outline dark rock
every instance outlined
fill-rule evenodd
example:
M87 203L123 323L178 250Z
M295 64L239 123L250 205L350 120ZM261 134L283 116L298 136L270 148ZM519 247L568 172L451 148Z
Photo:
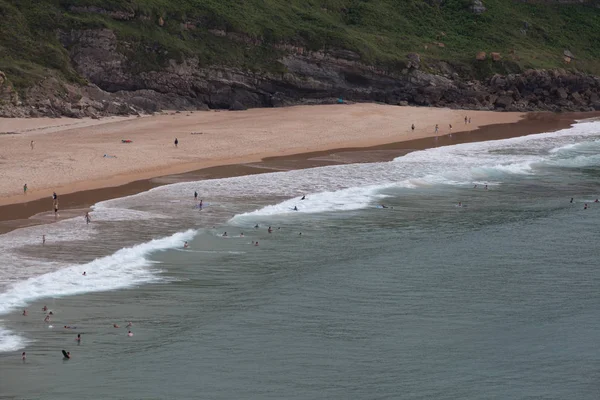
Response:
M248 109L243 104L238 101L235 101L229 108L229 110L234 111L242 111Z
M470 9L473 13L478 14L480 14L486 11L487 9L483 4L481 0L472 0L471 3Z
M506 96L501 96L496 100L494 104L497 106L505 109L512 105L513 101L512 97Z
M420 68L421 59L419 54L415 53L410 53L406 55L408 59L407 68L411 68L418 69Z

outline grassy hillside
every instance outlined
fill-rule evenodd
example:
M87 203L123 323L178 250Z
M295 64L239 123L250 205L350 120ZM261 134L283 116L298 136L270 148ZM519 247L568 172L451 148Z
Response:
M271 44L286 43L298 45L314 50L340 48L356 51L365 63L374 64L392 70L402 68L409 52L418 52L425 61L441 60L449 62L467 74L482 76L497 72L518 71L525 68L544 68L565 67L562 55L564 49L569 49L578 58L567 67L600 74L600 9L589 5L565 5L529 4L507 0L483 0L488 12L476 16L469 10L470 0L446 0L440 5L434 0L116 0L0 0L0 70L4 71L15 86L24 87L48 74L48 69L57 71L70 81L80 79L71 67L67 53L58 40L58 30L82 29L107 27L117 32L119 38L133 44L130 50L139 61L138 68L155 69L170 58L180 59L189 55L196 55L204 65L223 64L258 70L282 68L275 61L280 53ZM105 14L83 12L71 7L96 7L110 11L122 11L136 16L129 20L119 20ZM246 38L260 40L257 46L214 35L208 30L219 30L241 34ZM477 51L502 52L503 63L474 62Z

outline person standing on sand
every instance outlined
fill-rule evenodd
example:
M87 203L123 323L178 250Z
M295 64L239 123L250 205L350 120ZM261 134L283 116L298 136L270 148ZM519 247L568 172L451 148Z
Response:
M464 121L465 125L467 125L468 118L469 117L465 116Z
M415 129L415 125L413 123L411 126L411 130L413 133Z
M435 134L437 135L439 131L439 127L437 123L435 126Z
M178 145L179 142L177 138L175 138L174 144L177 149Z
M469 116L468 121L469 125L471 123L471 119Z
M31 150L35 149L34 148L35 142L32 140L30 143Z
M26 195L28 187L27 184L24 184L23 189L25 195Z

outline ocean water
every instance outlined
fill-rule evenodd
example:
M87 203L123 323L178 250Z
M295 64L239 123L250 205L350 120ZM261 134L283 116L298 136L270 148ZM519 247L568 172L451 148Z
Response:
M599 261L600 189L600 122L586 121L562 131L497 141L462 144L413 152L390 162L342 165L163 186L141 194L95 204L90 225L81 217L49 225L25 228L0 236L0 399L118 398L139 399L380 399L597 399L599 395L600 349L596 342L600 325L600 280ZM196 189L206 206L199 212L191 196ZM50 324L44 322L43 305L54 311ZM72 360L62 360L61 349L72 352Z

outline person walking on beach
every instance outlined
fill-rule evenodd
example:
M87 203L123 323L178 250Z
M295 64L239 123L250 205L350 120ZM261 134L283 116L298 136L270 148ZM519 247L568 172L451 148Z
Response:
M175 138L174 143L174 144L177 149L179 141L177 140L179 139Z
M437 135L439 131L439 127L437 123L435 126L435 134Z
M89 212L86 212L85 216L86 224L89 224L91 222L91 218L89 214Z
M59 217L58 210L59 212L59 207L57 199L54 203L54 214L55 218Z
M413 133L415 129L415 125L413 123L411 126L411 130Z
M24 184L23 189L25 195L27 192L28 187L27 184Z
M468 118L469 117L465 116L464 121L465 125L467 125Z
M35 143L32 139L30 143L31 150L35 149L34 148Z

